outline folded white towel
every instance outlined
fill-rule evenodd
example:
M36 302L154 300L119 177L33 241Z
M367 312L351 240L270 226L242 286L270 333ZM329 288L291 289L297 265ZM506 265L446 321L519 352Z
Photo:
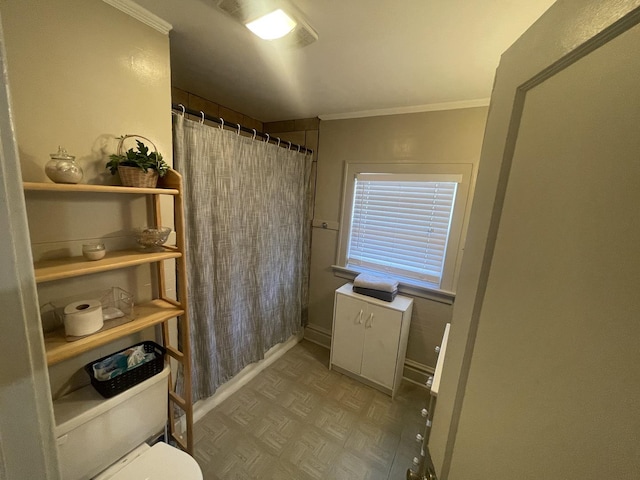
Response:
M358 287L377 290L391 293L397 290L399 282L389 277L385 277L369 274L361 273L354 280L353 285Z

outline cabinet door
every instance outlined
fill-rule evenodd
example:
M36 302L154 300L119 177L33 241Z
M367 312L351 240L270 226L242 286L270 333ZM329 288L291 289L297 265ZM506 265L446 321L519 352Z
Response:
M359 300L338 294L336 298L333 332L332 339L333 339L331 356L333 365L334 364L359 375L362 361L362 346L364 335L364 321L367 309L367 304Z
M362 361L361 375L366 378L389 388L393 388L399 345L399 341L402 319L402 312L392 310L375 305L369 305L368 312L364 320L365 332Z

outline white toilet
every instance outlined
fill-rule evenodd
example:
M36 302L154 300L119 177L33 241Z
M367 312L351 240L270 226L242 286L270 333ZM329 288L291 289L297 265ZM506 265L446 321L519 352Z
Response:
M170 368L166 367L162 372L114 397L107 399L100 396L91 385L76 391L54 402L54 412L56 420L56 433L60 466L63 480L176 480L202 480L202 473L196 461L186 453L159 441L151 447L145 442L164 430L167 418L167 383Z

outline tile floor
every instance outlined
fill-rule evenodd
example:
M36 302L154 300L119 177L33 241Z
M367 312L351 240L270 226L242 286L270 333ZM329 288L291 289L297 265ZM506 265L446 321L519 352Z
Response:
M312 480L405 479L413 458L418 455L420 447L414 436L424 430L424 421L419 412L427 403L428 391L423 387L404 381L395 399L339 373L328 370L329 350L303 340L250 382L197 422L194 429L195 457L202 469L205 480Z

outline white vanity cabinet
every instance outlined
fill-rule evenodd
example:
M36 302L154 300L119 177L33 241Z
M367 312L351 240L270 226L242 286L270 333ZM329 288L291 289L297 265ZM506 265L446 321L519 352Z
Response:
M336 290L335 295L331 354L331 368L357 379L390 395L394 396L400 384L404 363L413 303L411 298L397 295L393 302L387 302L353 292L351 282Z

